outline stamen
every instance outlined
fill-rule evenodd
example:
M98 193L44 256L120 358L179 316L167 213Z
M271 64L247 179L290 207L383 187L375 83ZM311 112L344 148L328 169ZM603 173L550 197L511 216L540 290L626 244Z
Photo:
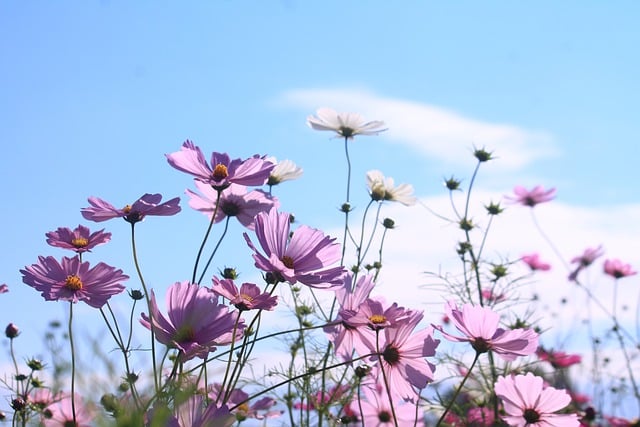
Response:
M68 275L65 281L65 286L71 290L75 291L80 290L83 288L83 284L80 278L76 275Z
M126 207L122 208L122 212L125 214L129 214L130 213L132 208L131 205L126 205L124 206Z
M87 246L88 244L88 239L81 237L77 237L79 238L73 238L71 241L71 243L74 247L79 248L83 248Z
M372 324L376 325L385 323L387 320L385 316L383 315L378 314L374 314L369 317L369 319Z
M222 180L228 176L228 171L227 166L226 166L222 164L217 164L214 169L212 175L213 179L216 181L220 181Z
M280 259L287 268L292 269L294 268L294 261L291 257L287 256L284 256Z

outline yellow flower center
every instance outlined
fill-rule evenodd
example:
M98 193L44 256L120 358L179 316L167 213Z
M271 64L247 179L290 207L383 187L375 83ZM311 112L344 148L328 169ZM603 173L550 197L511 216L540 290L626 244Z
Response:
M369 317L369 319L373 325L377 325L378 324L382 324L386 322L386 318L384 315L374 314Z
M212 175L212 176L216 181L220 181L228 176L228 170L226 166L222 164L217 164L214 169Z
M75 291L80 290L83 288L83 284L80 278L76 275L68 275L65 281L65 286L71 290Z
M128 214L130 213L132 208L131 205L127 205L122 209L123 213Z
M282 262L287 268L292 269L294 268L294 261L291 257L287 256L283 256L281 259Z
M246 294L241 294L239 295L241 299L250 303L253 302L253 298L250 296Z
M242 412L247 413L249 410L249 405L247 402L241 403L243 404L238 405L236 409L240 412Z
M81 237L77 237L79 238L73 238L71 241L71 243L74 247L79 248L83 248L87 246L88 244L88 239Z

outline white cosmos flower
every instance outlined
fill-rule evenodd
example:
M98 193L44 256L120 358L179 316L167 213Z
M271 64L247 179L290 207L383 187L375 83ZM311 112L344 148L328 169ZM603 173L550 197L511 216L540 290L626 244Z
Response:
M303 173L303 169L295 164L293 161L287 159L277 162L275 158L270 159L274 163L276 163L276 165L272 171L268 179L267 184L271 186L276 185L284 181L298 179Z
M375 135L383 131L387 130L383 121L375 121L365 122L364 118L359 113L339 113L329 108L321 108L316 111L316 116L309 116L306 123L315 130L328 131L333 131L343 137L351 139L356 135Z
M401 184L395 187L393 178L384 176L380 170L372 170L367 173L367 183L371 197L376 201L381 201L385 200L390 201L396 201L401 203L406 206L410 206L415 204L417 200L413 195L414 189L410 184Z

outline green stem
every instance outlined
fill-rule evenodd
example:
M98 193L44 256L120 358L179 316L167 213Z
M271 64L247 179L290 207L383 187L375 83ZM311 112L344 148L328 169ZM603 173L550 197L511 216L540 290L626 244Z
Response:
M75 394L75 355L73 333L72 325L73 313L73 302L70 302L68 329L71 357L71 397L71 402L73 421L74 425L77 425L76 417Z
M211 217L208 227L203 238L203 240L199 248L194 265L191 283L196 283L197 268L209 235L212 229L217 213L220 199L221 199L222 190L217 188L217 195L214 210Z
M456 390L453 396L436 424L436 427L439 427L455 402L462 389L463 386L469 377L479 357L480 353L476 352L474 359L465 376L460 384Z

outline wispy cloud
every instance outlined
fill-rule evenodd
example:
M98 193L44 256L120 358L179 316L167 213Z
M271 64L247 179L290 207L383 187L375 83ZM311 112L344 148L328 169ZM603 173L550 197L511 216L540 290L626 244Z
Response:
M383 120L390 127L385 137L405 145L429 158L434 158L454 165L467 160L470 147L486 148L499 154L501 160L497 167L509 170L519 169L542 158L557 155L558 151L551 135L543 131L528 130L512 124L492 123L465 116L452 110L428 104L380 96L370 91L349 89L300 89L288 91L280 96L279 102L285 105L299 107L312 111L320 107L329 107L339 111L352 111L361 113L369 120Z

